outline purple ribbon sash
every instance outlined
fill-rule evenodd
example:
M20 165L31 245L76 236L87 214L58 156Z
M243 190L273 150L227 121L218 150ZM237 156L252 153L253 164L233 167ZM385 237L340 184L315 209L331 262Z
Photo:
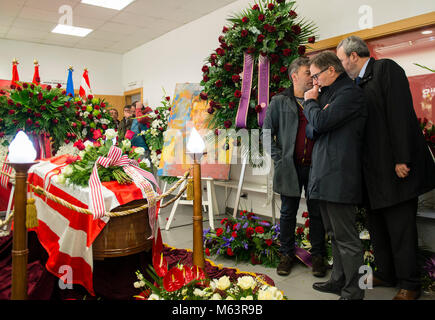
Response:
M270 64L268 58L261 55L259 57L259 64L258 68L259 72L258 77L258 103L262 108L261 112L257 113L258 124L261 128L265 118L269 100L269 86Z
M295 256L303 263L308 267L312 268L311 254L306 250L301 248L296 245L295 246Z
M236 128L246 128L249 105L251 92L253 71L254 60L252 56L245 52L244 55L244 59L243 74L242 85L241 96L237 113L236 118Z

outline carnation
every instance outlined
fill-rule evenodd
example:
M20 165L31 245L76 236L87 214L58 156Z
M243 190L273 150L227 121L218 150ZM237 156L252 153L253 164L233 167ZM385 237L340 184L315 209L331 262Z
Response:
M118 133L113 129L107 129L105 132L106 138L109 140L111 140L118 136Z

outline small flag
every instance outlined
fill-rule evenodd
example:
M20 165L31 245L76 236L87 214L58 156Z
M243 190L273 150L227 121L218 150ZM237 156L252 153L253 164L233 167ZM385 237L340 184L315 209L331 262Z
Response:
M11 86L13 84L18 86L17 81L19 81L19 77L17 68L18 62L14 57L13 63L12 74Z
M73 97L74 95L74 88L72 75L73 69L71 65L68 70L68 76L66 90L66 94L69 95L71 93Z
M80 87L79 91L79 95L83 98L85 98L90 94L92 93L90 86L88 72L87 68L85 68L84 71Z
M39 69L39 65L37 60L34 60L34 69L35 67L33 79L32 83L36 85L39 85L40 83Z

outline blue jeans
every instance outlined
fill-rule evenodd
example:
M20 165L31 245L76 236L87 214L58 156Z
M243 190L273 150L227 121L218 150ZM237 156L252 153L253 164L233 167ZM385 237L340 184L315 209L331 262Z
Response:
M280 249L280 253L284 255L294 256L296 220L296 216L299 208L300 197L289 197L281 194L280 226L280 241L281 245ZM307 199L307 205L310 222L309 231L310 241L312 246L311 253L314 256L318 255L326 257L325 238L325 231L322 219L318 200L314 200ZM307 188L310 166L296 166L296 170L298 174L300 192L302 192L302 186L306 190Z

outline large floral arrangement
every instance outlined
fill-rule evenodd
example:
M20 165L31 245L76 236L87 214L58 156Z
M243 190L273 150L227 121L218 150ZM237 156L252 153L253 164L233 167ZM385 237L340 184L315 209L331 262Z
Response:
M93 139L93 134L94 130L106 130L114 127L113 119L107 110L110 110L110 105L102 99L96 98L92 95L88 95L86 98L76 97L73 101L75 107L76 119L71 125L78 129L79 135L82 139Z
M264 220L253 214L245 210L240 212L239 216L235 218L231 217L221 219L221 226L213 231L209 229L204 230L204 234L205 254L209 256L212 255L219 255L230 258L234 258L240 261L249 261L253 264L264 264L265 266L276 267L279 262L279 248L278 241L280 232L279 225L273 225L269 222Z
M138 280L134 284L135 288L143 290L139 295L135 296L137 300L282 300L286 299L282 292L275 287L266 284L258 278L255 278L249 275L238 277L237 281L233 281L227 276L223 276L218 279L211 279L207 278L203 270L197 266L187 267L189 266L179 264L169 270L162 257L155 270L152 266L147 271L153 282L146 279L141 272L137 271L136 273Z
M65 90L61 89L60 83L54 88L49 85L43 88L39 85L23 82L19 82L16 84L12 84L7 92L0 90L0 139L4 136L14 136L19 129L22 129L29 134L34 136L45 135L51 138L54 150L62 144L67 142L78 135L78 129L72 125L76 118L75 110L70 102Z
M218 39L220 45L206 60L206 64L202 67L203 77L201 84L204 88L200 98L208 100L210 106L207 112L212 115L209 128L235 128L235 119L239 102L241 96L242 80L241 75L245 52L254 56L254 63L258 63L259 55L269 58L270 64L270 83L269 88L270 98L282 91L290 85L287 68L296 57L304 55L308 44L316 42L314 33L316 29L313 23L301 18L295 11L295 1L275 0L260 0L251 7L239 13L228 19L229 24L223 27L222 34ZM250 96L249 111L247 117L247 128L258 128L257 115L262 109L257 100L257 89L258 74L254 71L252 81L253 85Z
M113 145L120 147L123 153L129 156L128 158L138 161L145 152L144 148L138 147L132 147L130 140L126 139L119 143L117 141L117 132L113 129L107 129L103 135L101 129L95 129L92 136L93 142L89 140L84 141L80 139L73 144L79 151L77 156L70 156L67 161L68 165L63 168L61 172L57 177L57 182L86 187L89 183L89 179L98 157L107 157L110 149ZM131 177L128 176L120 166L108 166L107 168L103 166L98 166L98 174L101 182L116 181L120 184L128 184L133 182ZM139 162L139 167L145 170L150 171L149 163L145 160Z

